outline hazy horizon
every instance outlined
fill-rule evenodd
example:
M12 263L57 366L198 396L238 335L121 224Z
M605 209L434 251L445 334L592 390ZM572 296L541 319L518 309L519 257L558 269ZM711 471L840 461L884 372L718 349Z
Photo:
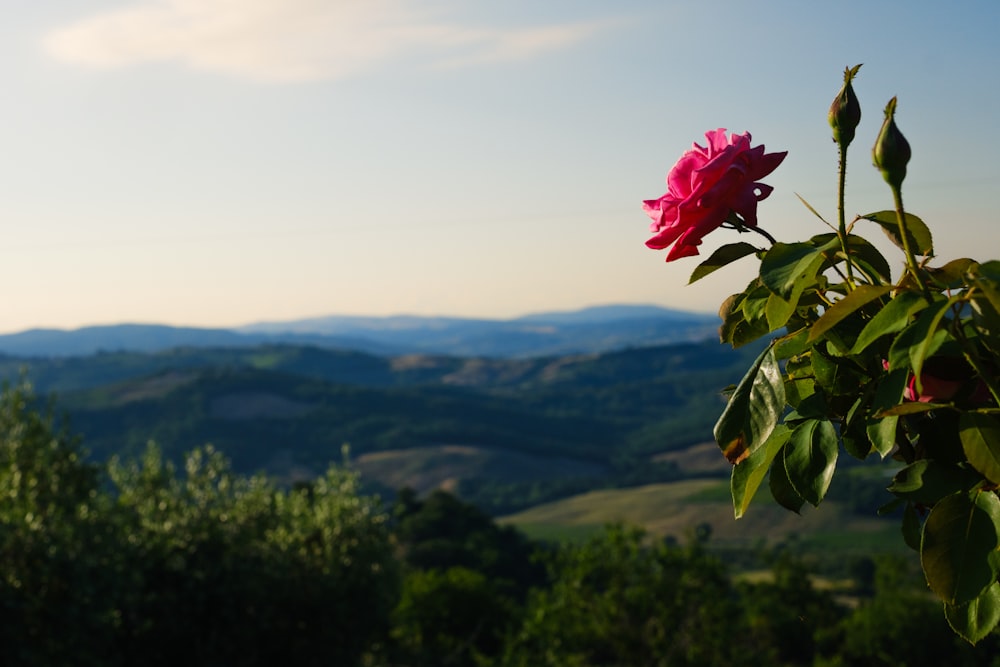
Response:
M505 322L542 315L568 314L608 307L655 307L697 316L713 316L717 314L712 311L704 311L647 303L603 303L589 305L578 308L560 308L537 310L515 314L510 316L487 316L481 317L441 313L433 313L421 314L409 312L393 312L385 314L357 313L343 313L333 312L278 319L264 318L241 322L211 326L196 324L175 323L160 321L136 321L124 320L86 323L70 326L32 326L14 330L0 330L0 336L21 333L33 330L47 330L70 331L80 329L121 326L165 326L177 328L236 330L257 325L280 324L341 317L362 319L401 318L410 318L475 320Z
M1000 6L977 0L946 8L938 3L846 0L835 7L791 0L691 2L556 0L542 4L520 0L498 5L440 0L249 0L238 4L219 0L55 0L0 8L0 72L9 101L0 110L5 136L0 171L0 280L5 286L0 332L132 322L224 328L337 314L375 316L401 314L498 319L605 304L650 304L712 314L725 297L743 288L754 267L750 258L687 287L698 257L665 265L662 254L644 248L649 226L639 202L663 194L665 174L684 150L715 127L753 134L753 142L790 155L766 182L776 190L760 207L760 224L780 240L790 241L827 231L797 200L798 192L829 219L835 218L836 155L825 116L846 66L865 63L855 84L864 110L848 173L848 213L891 209L890 193L871 165L870 151L887 99L899 96L898 123L914 149L904 193L908 209L931 225L942 260L1000 250L990 185L1000 177L1000 136L991 131L1000 110L1000 90L991 85L1000 59L995 33ZM704 240L702 258L736 235L721 231Z

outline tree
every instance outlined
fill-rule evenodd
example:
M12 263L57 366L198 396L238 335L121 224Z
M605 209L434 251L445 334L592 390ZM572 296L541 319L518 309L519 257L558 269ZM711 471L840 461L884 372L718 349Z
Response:
M552 588L533 592L527 607L524 625L510 643L504 663L511 666L642 666L742 664L766 664L748 634L736 595L721 563L707 553L699 542L685 548L660 543L645 545L646 536L641 530L615 526L581 546L567 546L557 550L549 564Z
M107 503L99 491L97 469L84 461L78 442L53 418L51 410L40 410L29 386L25 384L5 388L0 395L0 638L5 664L98 664L86 648L110 643L116 624L114 605L109 602L116 584L105 568L112 565L115 537L105 514Z
M125 623L126 639L136 661L155 654L163 663L269 665L283 660L304 665L355 663L364 652L387 635L390 612L396 601L398 581L384 514L373 499L358 496L355 476L333 469L309 487L285 492L276 490L264 477L243 478L233 474L227 461L209 446L186 456L183 477L151 445L141 464L111 464L123 529L128 535L131 580Z

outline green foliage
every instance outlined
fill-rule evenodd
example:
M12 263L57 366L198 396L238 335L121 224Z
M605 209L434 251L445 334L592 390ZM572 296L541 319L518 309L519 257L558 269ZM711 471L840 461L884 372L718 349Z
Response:
M529 599L523 626L510 644L503 664L529 666L602 665L664 665L767 664L755 650L730 582L721 564L696 544L687 550L662 544L645 546L643 532L614 526L605 533L580 546L565 546L552 555L549 565L553 582L550 589L538 591Z
M111 463L108 483L101 485L96 467L82 462L77 444L33 408L30 393L21 387L0 395L0 566L0 637L7 665L272 664L286 659L297 664L353 664L388 632L389 615L398 595L397 568L389 540L387 519L373 499L359 496L355 477L334 469L307 488L281 492L263 478L236 476L220 454L209 447L187 455L180 473L152 445L138 464Z
M841 448L862 461L874 452L904 464L888 490L909 505L903 516L905 541L917 546L928 586L946 606L946 615L958 634L973 642L984 638L999 621L996 586L1000 569L1000 501L997 489L1000 479L1000 274L998 261L978 262L964 257L935 267L933 238L924 220L904 210L901 190L911 149L892 118L897 100L892 99L873 156L890 186L894 208L860 216L847 225L844 214L845 145L841 149L837 229L802 242L773 244L755 251L760 260L759 275L722 305L721 339L735 347L774 336L731 395L714 432L724 456L733 464L732 493L737 518L745 513L768 468L770 491L779 504L797 513L805 502L818 506L830 488ZM874 246L852 232L860 221L876 222L903 253L905 273L893 281L887 261ZM752 252L745 247L718 253L694 271L693 280Z
M841 621L836 631L837 645L835 653L826 663L832 665L856 665L866 667L896 667L906 665L944 665L963 667L995 665L998 645L997 637L978 637L982 644L974 648L956 637L941 614L939 605L920 589L920 575L911 572L910 561L897 557L883 557L877 561L874 576L874 595L861 600L859 605Z
M395 534L402 551L404 562L410 567L423 570L445 570L457 567L480 572L516 599L522 600L528 588L544 581L544 573L532 557L535 547L512 527L498 525L480 509L442 490L436 490L423 500L418 500L412 491L404 490L399 495L395 508Z
M771 653L761 664L778 665L812 665L817 655L836 651L836 635L832 630L845 615L845 610L838 606L830 592L816 589L804 563L786 554L780 554L772 567L771 577L758 582L741 582L739 590L745 609L749 632L763 650Z
M392 636L397 660L412 667L486 664L502 651L506 633L517 617L518 610L511 600L500 592L497 585L482 573L462 567L452 567L445 569L418 570L407 574L400 602L393 614Z
M95 655L77 654L76 646L109 643L116 620L114 608L105 604L105 597L115 591L116 583L107 576L93 576L113 559L114 533L104 512L108 504L99 492L97 470L84 462L77 441L56 423L50 414L38 411L35 397L24 384L0 393L0 643L7 664L98 664Z

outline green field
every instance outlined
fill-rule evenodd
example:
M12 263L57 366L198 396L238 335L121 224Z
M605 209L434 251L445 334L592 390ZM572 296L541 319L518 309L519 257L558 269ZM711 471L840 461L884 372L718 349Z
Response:
M538 506L498 519L501 523L515 526L535 539L584 539L609 523L624 522L641 526L655 537L672 536L683 541L697 525L708 524L712 529L712 544L722 547L774 545L794 539L806 547L842 553L903 550L897 521L862 517L848 512L842 504L831 501L822 503L819 508L805 507L801 515L788 512L771 501L766 489L761 492L746 515L735 521L728 493L728 480L702 479L650 485L633 488L594 491Z

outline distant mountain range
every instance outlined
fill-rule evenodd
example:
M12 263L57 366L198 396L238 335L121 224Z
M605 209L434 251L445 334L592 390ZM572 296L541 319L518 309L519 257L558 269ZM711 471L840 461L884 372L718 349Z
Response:
M505 358L516 358L600 352L702 340L713 336L718 324L717 316L646 305L608 305L573 311L540 313L507 320L409 316L368 317L360 316L333 316L281 322L262 322L232 329L189 328L160 325L126 324L86 327L74 330L36 329L0 336L0 354L21 357L68 357L120 351L153 352L182 347L238 347L271 344L313 345L322 348L356 350L381 355L429 354Z

